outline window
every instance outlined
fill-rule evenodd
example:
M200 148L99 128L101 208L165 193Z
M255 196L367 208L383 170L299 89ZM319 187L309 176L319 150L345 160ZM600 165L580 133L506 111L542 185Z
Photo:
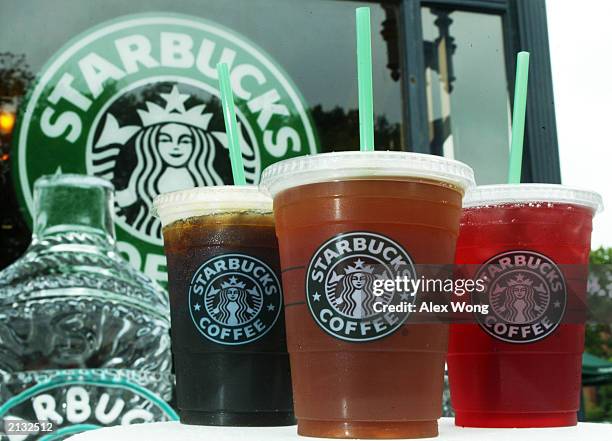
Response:
M148 239L147 207L127 191L136 167L135 147L121 150L122 155L113 156L118 143L127 146L154 117L148 104L167 112L191 110L203 105L212 116L205 121L214 132L224 131L213 78L206 79L193 70L189 79L173 91L173 82L185 72L179 65L148 75L143 66L154 66L161 58L160 29L145 36L151 45L150 58L126 65L117 57L115 39L82 49L107 57L119 71L105 65L106 73L117 78L103 82L101 94L94 98L75 61L66 72L76 78L72 85L85 95L63 110L79 113L83 131L75 131L65 143L61 138L72 132L55 130L52 138L17 139L15 131L24 127L23 115L32 115L32 127L41 129L41 113L50 106L58 118L57 96L24 113L30 87L50 79L41 75L58 53L109 21L117 22L130 15L153 14L170 17L174 14L228 29L238 39L251 45L273 66L294 94L289 96L307 111L279 110L272 125L292 124L298 118L313 130L308 149L292 149L295 144L278 147L278 131L265 136L255 126L268 123L270 114L261 116L261 103L238 98L239 116L247 142L260 147L250 149L253 181L266 165L282 158L289 149L296 155L308 152L355 149L359 146L354 9L360 6L371 5L375 126L375 143L378 149L405 150L446 155L472 164L479 183L503 182L506 172L515 52L528 49L532 54L523 175L524 182L556 182L560 181L544 0L389 0L383 1L301 0L106 0L102 8L97 0L26 0L10 2L0 15L0 111L16 116L15 130L7 130L9 118L4 116L0 139L0 269L22 253L30 239L27 225L30 216L20 177L14 175L13 157L23 144L40 152L30 163L33 174L53 173L58 169L57 158L65 158L59 168L64 172L111 173L120 201L117 228L118 242L132 263L154 276L162 260L160 243ZM217 155L206 163L216 171L208 176L189 175L193 182L227 182L230 177L227 155L218 138L206 138L215 143ZM213 71L224 44L217 41L208 72ZM263 143L271 144L264 157L255 157ZM193 38L193 52L201 45L202 33ZM195 131L189 139L202 145L200 132ZM47 119L47 126L59 123L57 119ZM252 77L247 87L258 86ZM203 122L202 115L187 115ZM148 147L160 141L152 137ZM99 63L90 73L99 73ZM177 27L163 28L177 33Z
M481 184L504 183L508 167L510 120L509 102L504 53L502 20L499 15L423 7L422 16L425 63L425 74L430 146L432 152L468 163L474 168L477 182Z

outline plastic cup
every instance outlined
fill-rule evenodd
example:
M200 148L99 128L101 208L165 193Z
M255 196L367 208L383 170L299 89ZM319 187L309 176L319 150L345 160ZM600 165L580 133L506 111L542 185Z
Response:
M289 361L287 353L277 244L272 213L272 201L253 186L204 187L164 194L155 199L154 206L161 219L168 273L171 311L171 338L176 381L177 404L181 422L189 424L242 426L273 426L294 424Z
M277 163L264 172L261 186L274 197L274 209L283 275L287 335L293 378L294 400L299 435L338 438L415 438L437 436L437 420L440 416L448 326L443 324L407 324L408 315L403 313L377 313L372 310L372 282L376 277L414 274L416 265L426 263L448 264L453 261L463 193L473 182L473 171L462 163L434 156L400 152L342 152L295 158ZM396 302L395 295L386 302Z
M601 198L595 193L550 184L510 184L477 187L466 195L455 262L469 266L471 276L487 281L483 300L490 305L489 313L479 318L475 324L452 324L451 329L448 362L451 397L457 425L476 427L539 427L570 426L576 424L581 384L581 363L584 346L584 323L576 318L583 318L593 215L601 206Z

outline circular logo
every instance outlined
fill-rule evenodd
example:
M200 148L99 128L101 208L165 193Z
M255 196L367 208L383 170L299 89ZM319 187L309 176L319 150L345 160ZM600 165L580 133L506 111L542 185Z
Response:
M202 82L180 77L168 76L151 78L131 84L107 101L94 120L86 147L86 161L87 173L108 179L114 183L116 188L115 207L118 225L133 236L151 243L161 243L161 225L159 219L153 216L149 208L156 194L199 186L227 184L228 145L223 123L220 117L222 111L217 90ZM238 111L237 115L242 131L242 152L247 182L256 183L261 172L261 159L258 140L250 123L242 112ZM126 111L138 100L145 102L143 108L137 108L132 112Z
M256 184L263 169L278 160L318 152L318 142L305 103L287 75L271 57L242 35L212 22L195 17L163 13L127 16L105 23L78 36L58 52L43 69L21 110L15 144L14 178L20 201L31 218L33 211L33 183L40 175L58 173L78 173L96 175L111 181L116 188L115 209L119 246L133 264L157 280L165 281L160 222L149 211L153 198L160 193L197 186L231 184L232 178L216 69L217 62L226 62L230 68L230 77L236 103L242 154L247 182Z
M376 340L391 334L403 324L409 315L409 311L397 312L399 303L413 303L416 298L407 294L384 290L379 293L375 289L376 281L394 279L398 277L416 278L416 272L411 257L399 244L385 236L369 232L350 232L333 237L318 248L310 261L307 272L306 289L307 302L311 313L317 324L327 333L337 338L348 341L361 342Z
M217 343L228 345L238 345L252 342L264 335L273 327L279 316L282 306L282 293L278 279L272 269L262 261L254 257L242 254L226 254L209 259L198 268L191 281L189 288L189 312L195 326L204 337Z
M34 374L22 373L12 381L7 381L3 393L12 392L12 386L16 387L15 394L9 397L3 396L4 401L0 407L0 421L4 421L6 431L11 422L24 424L32 432L16 439L35 439L64 439L76 433L107 426L135 424L149 422L176 421L180 418L167 402L155 391L170 385L172 379L152 373L127 369L71 369L73 370L39 371ZM32 425L36 421L46 424ZM104 413L101 409L109 410ZM169 388L167 392L171 396Z
M563 318L567 301L566 287L564 277L558 266L548 257L532 251L511 251L494 256L482 265L475 276L484 282L485 288L481 294L474 294L474 300L478 303L488 306L488 314L475 314L480 325L490 335L500 340L511 343L528 343L538 341L550 335L557 327Z

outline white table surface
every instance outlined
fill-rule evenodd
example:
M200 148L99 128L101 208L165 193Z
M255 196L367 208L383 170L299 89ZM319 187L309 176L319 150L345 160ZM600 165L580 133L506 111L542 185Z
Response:
M165 422L111 427L86 432L67 438L72 441L216 441L287 441L296 440L307 441L320 439L318 438L298 437L295 426L266 428L250 428L199 426L182 425L177 422ZM612 424L580 423L577 427L563 428L525 429L480 429L455 427L452 418L442 418L439 422L440 441L446 440L489 441L612 441Z

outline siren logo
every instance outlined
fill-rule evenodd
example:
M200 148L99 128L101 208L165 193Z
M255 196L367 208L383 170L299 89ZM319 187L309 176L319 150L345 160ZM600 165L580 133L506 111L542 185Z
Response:
M132 264L159 281L166 281L160 222L150 214L151 200L159 193L197 186L232 184L231 170L215 67L220 60L229 64L231 85L236 99L241 146L248 183L256 183L265 167L281 159L317 152L317 140L305 105L298 90L271 57L244 37L215 23L193 17L170 14L145 14L125 17L101 25L77 37L58 52L43 70L22 108L16 139L15 182L20 201L31 216L33 208L32 187L38 176L59 172L93 174L112 181L116 190L115 208L118 244Z
M416 299L405 293L398 293L386 291L380 296L374 296L374 280L379 279L394 279L398 277L416 278L415 267L409 254L398 244L389 238L378 234L367 232L351 232L336 236L327 241L316 251L311 260L306 275L306 295L309 308L314 319L325 332L342 340L359 342L376 340L391 334L401 326L408 318L409 312L376 312L374 304L379 304L381 310L383 305L397 305L403 302L412 302Z
M87 160L88 172L114 182L117 190L115 201L119 224L133 235L149 242L156 243L161 240L161 223L151 213L150 207L155 196L161 193L199 186L225 184L221 175L229 160L226 132L221 130L221 121L217 121L216 130L211 129L211 119L222 112L213 89L209 94L189 84L179 85L181 80L156 82L147 81L143 84L137 83L118 95L116 100L110 101L108 109L102 112L101 124L96 124L90 133L94 136L93 142L88 143ZM247 182L254 183L260 173L259 149L251 127L244 134L241 142ZM132 112L126 112L134 96L150 96L150 101L145 101L145 108L137 108ZM133 124L136 115L140 124ZM179 87L189 92L181 94Z
M274 272L268 265L255 257L242 254L227 254L208 259L194 274L189 289L189 313L196 328L206 338L217 343L229 345L238 345L255 341L267 333L275 324L282 308L282 294L279 281Z
M541 254L530 251L512 251L495 256L482 265L475 277L485 282L485 290L474 298L476 302L490 305L489 315L476 314L476 318L483 329L493 337L511 343L528 343L538 341L550 335L561 322L566 308L567 298L564 276L558 266L549 258Z

